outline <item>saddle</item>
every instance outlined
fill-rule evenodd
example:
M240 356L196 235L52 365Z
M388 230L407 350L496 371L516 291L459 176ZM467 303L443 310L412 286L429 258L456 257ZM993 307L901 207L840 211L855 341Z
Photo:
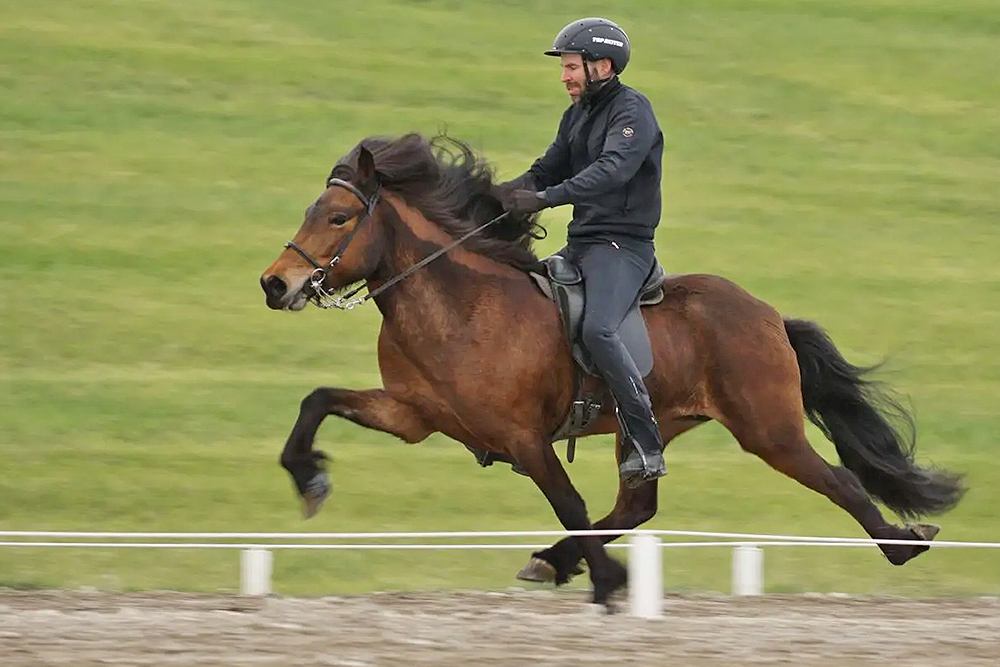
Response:
M585 391L582 373L599 378L599 374L581 340L581 324L585 303L584 280L579 268L559 252L541 260L539 270L529 272L544 295L556 303L563 329L574 359L573 403L565 421L553 436L552 441L568 438L567 461L572 462L575 450L575 437L583 433L600 412L602 407L593 394ZM632 305L618 330L618 334L644 378L651 372L653 365L652 350L646 325L640 307L656 304L663 300L666 272L654 257L654 265L641 289L639 297Z

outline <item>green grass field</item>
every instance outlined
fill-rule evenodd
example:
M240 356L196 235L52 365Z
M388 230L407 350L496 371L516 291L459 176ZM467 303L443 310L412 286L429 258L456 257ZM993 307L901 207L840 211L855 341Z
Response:
M320 384L362 388L379 384L374 347L378 311L278 313L267 310L256 280L297 228L333 162L365 135L446 129L489 157L502 177L520 173L550 142L565 101L555 61L539 55L567 20L610 12L608 2L373 0L363 3L243 0L51 1L0 5L0 530L315 531L557 529L557 520L532 483L501 466L481 470L461 445L438 435L415 447L332 418L320 430L318 445L334 455L334 495L317 518L304 524L278 456L303 396ZM942 539L998 541L1000 359L996 342L1000 323L1000 17L994 0L635 0L612 10L633 39L634 56L624 78L651 98L666 133L665 211L657 251L668 270L722 273L789 314L823 323L850 359L866 364L889 354L888 380L909 397L918 417L921 459L965 471L970 491L962 505L942 519ZM674 442L654 528L863 536L848 515L742 452L724 429L710 424ZM998 551L938 549L897 570L871 549L769 548L765 552L767 590L959 595L1000 593ZM287 552L275 555L275 590L291 594L509 586L527 551ZM236 552L0 549L0 586L234 590L239 583ZM585 440L570 471L596 519L610 507L617 486L610 438ZM670 590L728 590L728 549L668 551L665 582ZM568 208L545 213L552 235L536 248L543 254L561 246ZM833 449L812 429L813 444L830 459Z

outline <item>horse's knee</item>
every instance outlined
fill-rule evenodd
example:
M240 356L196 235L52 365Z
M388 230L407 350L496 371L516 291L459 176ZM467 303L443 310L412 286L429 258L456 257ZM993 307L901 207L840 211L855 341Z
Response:
M330 389L325 387L319 387L303 398L300 404L300 412L305 413L309 413L317 411L325 411L330 402Z

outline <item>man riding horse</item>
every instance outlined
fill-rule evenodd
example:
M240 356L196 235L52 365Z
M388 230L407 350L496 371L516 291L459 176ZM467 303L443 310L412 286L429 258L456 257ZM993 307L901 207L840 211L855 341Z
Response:
M661 215L661 168L663 136L648 98L618 79L630 59L630 42L622 28L604 18L584 18L564 26L545 55L561 58L561 79L572 101L562 116L555 140L524 174L495 188L497 195L512 214L524 214L566 204L574 205L566 247L560 252L580 269L585 283L586 304L581 329L582 342L614 398L625 451L618 473L628 486L635 487L667 473L662 453L664 447L642 375L617 332L655 264L654 233Z

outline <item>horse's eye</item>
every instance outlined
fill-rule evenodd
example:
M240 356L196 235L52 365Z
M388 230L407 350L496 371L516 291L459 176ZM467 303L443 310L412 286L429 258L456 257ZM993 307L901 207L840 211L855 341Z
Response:
M336 226L343 226L347 221L347 216L341 213L337 213L332 215L329 220L329 224Z

